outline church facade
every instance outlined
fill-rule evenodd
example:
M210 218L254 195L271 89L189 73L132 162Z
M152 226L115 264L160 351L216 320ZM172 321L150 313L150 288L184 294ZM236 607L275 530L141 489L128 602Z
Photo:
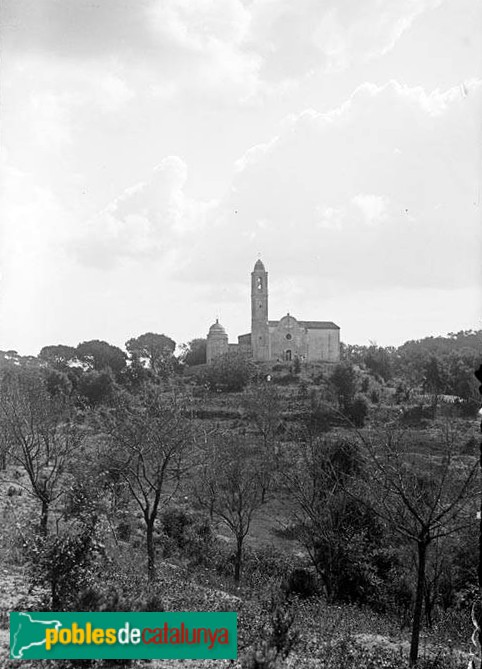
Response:
M239 335L237 344L229 344L226 332L218 321L212 325L207 336L207 359L208 363L229 350L237 350L257 361L292 361L297 358L302 362L322 361L336 363L340 357L340 327L330 321L303 321L297 319L289 313L278 321L269 320L268 307L268 274L261 260L257 260L251 275L251 333Z

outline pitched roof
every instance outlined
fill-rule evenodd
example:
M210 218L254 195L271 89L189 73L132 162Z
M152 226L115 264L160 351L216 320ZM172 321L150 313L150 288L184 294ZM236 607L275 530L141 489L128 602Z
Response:
M308 329L341 329L336 324L330 321L298 321L300 325Z
M308 329L339 329L341 328L334 323L329 321L299 321L295 319L301 327ZM273 327L278 327L279 321L268 320L268 326Z

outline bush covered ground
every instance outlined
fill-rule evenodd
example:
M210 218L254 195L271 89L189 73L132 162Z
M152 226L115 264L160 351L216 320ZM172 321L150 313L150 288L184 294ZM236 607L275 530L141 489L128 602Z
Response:
M239 661L231 664L227 661L156 661L149 665L157 668L192 667L292 668L299 667L396 669L408 666L409 628L395 615L377 612L371 607L345 603L329 604L325 598L308 591L286 596L286 581L294 569L306 564L306 557L295 541L284 538L282 531L269 532L283 507L276 503L268 504L253 526L244 561L242 583L236 583L232 577L232 543L224 530L210 537L201 556L198 552L196 518L190 517L185 500L180 500L165 515L165 527L159 540L165 558L160 562L155 582L148 584L131 549L138 545L138 533L134 530L129 542L120 540L117 546L108 531L104 536L108 559L97 557L89 575L88 587L95 592L94 609L114 610L160 610L237 611L239 615ZM23 492L12 495L11 472L3 472L1 487L3 514L11 530L4 535L0 584L1 618L1 666L10 667L18 666L18 662L8 661L8 612L14 610L44 610L48 608L49 592L45 585L31 588L31 566L21 551L26 538L22 528L32 513L32 502ZM467 644L471 631L468 610L460 612L450 611L439 619L432 629L422 634L420 667L453 669L467 666ZM46 663L33 662L31 667L50 666ZM13 513L12 496L16 500ZM290 650L286 655L283 643ZM147 666L140 662L133 666ZM98 528L102 534L107 528ZM15 524L11 522L14 512Z
M104 342L85 342L78 347L46 346L38 358L24 358L11 351L0 356L0 635L3 666L17 666L8 660L8 613L13 610L153 611L234 610L239 613L239 660L215 664L250 669L326 668L369 669L407 667L417 654L419 668L467 667L472 629L469 610L477 592L477 539L474 522L478 502L476 397L472 374L481 334L470 332L413 342L398 348L344 346L340 365L288 363L258 364L229 355L208 369L204 364L188 365L189 349L182 360L174 357L174 342L162 335L127 342L130 356ZM209 666L209 662L158 662L150 666Z

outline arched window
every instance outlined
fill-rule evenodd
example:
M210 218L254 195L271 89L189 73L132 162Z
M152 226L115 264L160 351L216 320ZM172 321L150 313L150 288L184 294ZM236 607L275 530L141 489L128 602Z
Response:
M291 361L292 359L292 351L288 349L288 350L285 351L285 360L287 361Z
M262 290L262 279L261 277L257 277L256 282L256 287L258 291Z

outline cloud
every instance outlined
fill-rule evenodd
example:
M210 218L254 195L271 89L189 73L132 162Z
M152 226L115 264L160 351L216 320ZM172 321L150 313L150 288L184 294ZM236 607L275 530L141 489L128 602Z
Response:
M297 275L336 281L339 286L354 289L383 285L410 287L462 287L476 283L479 277L480 205L478 201L478 174L481 153L475 140L481 108L482 82L467 83L465 92L460 88L429 94L419 88L409 88L392 81L385 86L363 85L341 107L324 114L311 109L286 119L277 137L249 150L236 164L231 191L219 206L218 216L201 243L201 247L219 253L228 269L227 281L234 279L246 257L256 257L257 252L272 256L277 268L287 267ZM194 275L219 279L217 267L205 268L193 255L190 268Z
M7 222L2 246L5 272L11 287L22 274L23 258L28 258L30 278L53 273L57 256L68 253L78 266L92 268L104 273L128 266L128 273L154 268L157 275L212 295L221 284L226 294L238 295L248 263L261 252L272 270L281 278L287 271L301 291L319 281L326 294L386 288L441 288L459 289L479 283L480 204L478 193L479 150L475 141L482 94L482 82L467 82L466 87L429 93L392 82L384 86L363 85L341 106L323 114L312 109L287 117L274 137L252 148L233 165L231 185L225 195L211 202L187 194L187 164L177 156L164 157L146 180L124 190L106 206L82 222L46 189L38 186L28 174L9 169L6 203L1 208Z
M274 268L290 267L290 273L304 280L334 281L340 289L356 290L384 286L456 288L474 284L478 279L479 206L477 201L479 152L474 141L482 94L482 82L469 82L462 88L428 94L420 88L408 88L393 81L385 86L363 85L340 107L323 114L311 109L285 119L277 136L251 149L235 163L230 191L218 201L206 202L186 196L186 166L178 157L164 158L148 182L131 187L87 223L75 243L77 256L84 264L111 265L123 259L138 260L149 259L164 263L174 279L214 286L220 281L234 286L244 274L246 260L260 252L272 258Z
M5 90L2 112L5 145L12 146L12 154L28 149L27 163L38 157L37 150L58 156L66 149L77 152L79 137L94 117L97 122L102 118L108 118L125 108L135 97L135 93L126 82L122 68L112 63L100 63L94 69L84 62L70 63L38 60L30 54L24 56L18 61L6 59L3 81Z
M4 12L6 65L25 67L25 63L38 62L57 76L62 76L62 68L71 72L73 80L84 84L84 71L90 72L95 84L117 100L130 98L132 91L166 99L188 91L197 93L214 91L237 99L252 95L256 88L259 59L255 52L244 48L244 39L251 17L240 0L200 0L194 3L180 0L104 0L100 3L80 3L76 0L43 0L42 4L30 0L6 1Z
M100 3L79 2L75 0L5 0L3 12L5 62L7 66L38 61L54 73L60 63L72 72L72 80L85 84L83 71L89 71L96 87L109 91L115 100L128 100L133 93L165 100L188 94L208 105L211 97L224 103L251 102L284 92L288 83L316 72L338 71L380 56L389 51L419 16L441 4L442 0L387 0L381 5L377 0L355 3L351 0L330 0L321 4L318 0L254 0L249 3L238 0L105 0Z
M268 80L280 80L286 77L298 77L320 70L329 72L338 71L378 57L388 52L421 14L440 5L443 0L385 0L382 4L376 0L367 0L362 3L355 3L351 0L331 0L321 3L317 0L255 0L252 5L252 20L251 37L263 58L262 77Z
M0 201L0 272L1 276L0 291L0 336L10 333L11 341L20 340L29 333L19 331L25 327L25 318L32 318L32 322L42 323L46 316L44 309L46 303L52 306L67 288L59 280L59 275L65 279L64 269L65 245L72 235L72 216L64 209L50 190L36 184L31 175L12 166L5 155L1 163L0 178L2 185ZM47 285L53 286L53 290L47 289ZM15 347L21 344L13 343Z
M176 263L182 261L182 251L181 244L191 234L194 238L202 233L205 228L208 214L215 203L196 201L186 196L184 189L187 177L187 169L185 164L178 156L171 156L163 159L153 171L150 180L133 185L84 224L79 235L75 237L70 246L81 262L87 265L102 267L111 267L124 259L151 260Z
M303 79L314 72L339 70L385 53L420 15L437 6L442 0L387 0L381 9L378 0L357 3L347 0L320 3L316 0L254 0L250 3L240 0L104 0L99 4L74 0L5 0L3 10L3 80L4 98L2 116L6 141L16 158L18 152L30 160L36 149L41 172L55 168L57 157L62 164L59 171L84 169L67 161L82 154L94 134L109 134L116 122L121 134L154 109L162 116L173 114L177 104L179 109L230 110L253 106L263 109L267 102L291 96Z
M358 194L351 200L361 211L367 224L372 225L380 223L386 218L387 212L388 202L386 197L372 194Z

